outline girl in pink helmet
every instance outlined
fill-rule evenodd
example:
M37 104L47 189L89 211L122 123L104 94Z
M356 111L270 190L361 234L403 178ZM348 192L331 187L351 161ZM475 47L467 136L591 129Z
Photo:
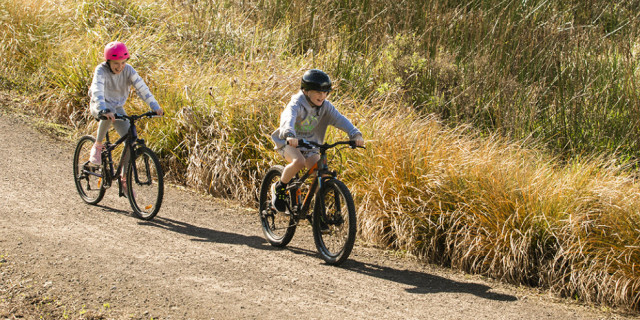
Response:
M92 115L97 118L103 118L99 122L95 143L91 151L90 161L95 164L101 164L100 153L103 147L103 140L112 124L120 136L124 136L128 131L129 123L123 120L115 120L114 113L127 115L123 107L129 95L130 87L134 87L139 97L144 100L146 104L159 115L163 115L163 111L145 83L132 66L126 63L130 56L127 48L123 42L114 41L107 44L104 50L104 57L105 61L96 67L89 93L90 99L90 110Z
M128 121L115 119L114 113L127 115L123 107L128 97L132 85L135 89L137 94L153 110L159 115L163 115L163 111L145 83L132 66L126 63L130 56L127 48L124 43L115 41L107 44L104 50L104 62L98 65L95 69L93 78L89 92L90 100L90 111L93 116L100 119L96 136L96 141L92 148L90 155L90 162L101 165L101 152L104 147L103 142L107 132L112 124L120 136L127 134L129 127ZM126 187L124 180L122 185Z

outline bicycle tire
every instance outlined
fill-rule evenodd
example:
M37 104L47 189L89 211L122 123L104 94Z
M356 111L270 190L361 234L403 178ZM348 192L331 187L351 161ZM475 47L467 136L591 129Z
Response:
M354 202L351 194L347 187L340 181L335 179L328 179L323 182L323 185L317 196L316 203L314 207L312 231L314 236L314 241L318 251L326 263L332 265L338 265L344 262L350 254L354 246L357 229L357 220Z
M139 218L145 220L150 220L154 218L160 210L164 193L163 171L157 156L151 149L142 146L135 149L135 156L131 158L127 166L126 193L127 197L135 215ZM134 171L133 165L136 165L136 170ZM134 177L136 171L138 176Z
M279 165L270 168L265 175L261 184L259 203L259 215L261 222L263 232L268 242L275 247L285 247L292 239L296 230L296 223L292 213L279 212L272 206L271 185L280 180L284 167Z
M79 139L76 146L73 159L73 167L74 181L78 192L83 201L94 206L103 199L106 190L103 184L102 174L103 168L102 166L90 165L89 160L91 148L95 142L95 138L91 136L87 135ZM90 174L89 172L95 173L96 175Z

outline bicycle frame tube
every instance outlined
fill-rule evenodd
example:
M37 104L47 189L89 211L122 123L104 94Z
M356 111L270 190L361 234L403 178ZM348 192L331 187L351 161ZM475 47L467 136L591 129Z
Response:
M314 178L314 181L310 187L306 195L305 194L305 199L303 200L303 204L301 208L301 212L307 212L310 206L311 201L313 198L315 194L318 189L318 180Z
M319 160L309 170L299 181L304 181L313 174L315 173L316 177L310 187L308 192L305 196L302 207L302 212L306 212L310 207L311 201L316 194L322 187L322 182L324 178L324 174L328 169L326 158L326 155L323 151Z
M104 177L108 180L109 186L113 179L119 176L122 171L123 173L125 163L123 162L128 153L130 161L135 153L133 145L137 138L137 131L133 119L128 120L130 124L129 128L128 133L118 139L115 143L111 144L109 142L109 136L108 131L106 135L107 149L107 153L109 168L108 177ZM120 159L117 169L118 170L114 170L112 155L112 151L118 146L124 142L125 147ZM138 181L138 176L134 165L134 175Z

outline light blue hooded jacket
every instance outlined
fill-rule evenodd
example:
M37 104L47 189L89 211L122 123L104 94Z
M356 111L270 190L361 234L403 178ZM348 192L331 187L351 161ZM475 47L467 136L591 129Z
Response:
M292 96L290 101L282 113L280 119L280 126L272 134L272 139L276 145L275 149L283 148L286 144L286 139L287 133L291 133L296 139L304 139L321 144L323 143L328 126L331 125L347 133L350 140L356 137L362 133L326 99L321 106L316 108L311 105L301 90L300 92Z

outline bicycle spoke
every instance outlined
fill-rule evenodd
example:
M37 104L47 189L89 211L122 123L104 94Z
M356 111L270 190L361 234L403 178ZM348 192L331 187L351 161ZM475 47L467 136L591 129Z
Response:
M295 221L292 215L284 212L279 212L275 210L272 205L272 201L271 186L279 180L282 170L282 166L277 166L270 169L263 180L260 191L260 200L259 215L261 220L263 232L267 240L274 246L285 246L289 243L293 236L296 228Z
M102 187L102 180L99 176L100 168L95 169L91 168L88 161L91 149L95 140L92 136L84 136L78 141L74 155L73 164L74 181L79 194L84 201L90 204L97 204L103 198L105 191ZM94 174L97 169L98 174Z
M355 208L350 194L345 185L336 180L328 181L319 194L321 203L317 205L314 214L314 238L317 248L327 263L334 264L338 264L346 260L352 249L355 241L356 225Z

